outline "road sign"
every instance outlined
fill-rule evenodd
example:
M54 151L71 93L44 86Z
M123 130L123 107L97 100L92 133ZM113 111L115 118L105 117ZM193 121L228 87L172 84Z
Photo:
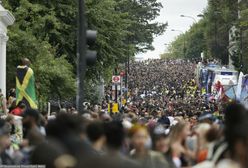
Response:
M117 84L121 82L121 76L112 76L112 83Z

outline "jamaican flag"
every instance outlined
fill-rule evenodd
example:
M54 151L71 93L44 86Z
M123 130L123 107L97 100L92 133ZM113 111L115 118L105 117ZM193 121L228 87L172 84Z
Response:
M35 90L35 80L33 70L27 66L19 66L17 67L16 82L16 102L17 104L22 101L22 102L26 104L27 108L30 108L37 109L36 97Z

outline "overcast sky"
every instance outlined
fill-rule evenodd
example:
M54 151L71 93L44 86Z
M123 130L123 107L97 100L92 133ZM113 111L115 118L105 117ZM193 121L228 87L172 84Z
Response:
M162 2L164 8L161 10L161 14L160 15L157 19L157 21L165 23L168 22L168 26L166 31L163 36L156 37L153 44L155 48L155 50L154 51L150 51L146 53L137 55L136 57L142 57L143 59L154 58L159 58L159 55L163 53L166 49L166 46L163 44L168 44L174 40L180 33L181 32L172 32L171 29L175 29L180 30L184 32L188 30L193 23L194 22L192 19L188 18L183 18L179 16L182 14L194 17L197 20L201 19L196 16L204 11L203 10L207 7L207 0L160 0L158 1Z

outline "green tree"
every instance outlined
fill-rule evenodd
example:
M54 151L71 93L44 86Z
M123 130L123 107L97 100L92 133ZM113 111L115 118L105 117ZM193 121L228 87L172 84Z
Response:
M8 56L7 61L7 87L10 88L15 87L15 77L16 67L20 62L21 58L28 57L32 62L32 68L34 69L36 80L38 96L40 99L47 100L47 99L57 97L61 99L65 99L75 95L75 77L72 66L68 63L64 56L57 58L55 57L56 53L55 49L44 36L40 36L45 30L44 26L47 21L54 21L56 24L56 19L50 11L44 6L38 4L34 4L30 3L26 0L22 0L15 4L14 1L4 1L4 5L13 12L15 17L16 17L16 21L14 25L10 27L9 32L9 36L10 38L7 49ZM39 36L36 34L40 32Z
M240 30L241 30L239 35L240 39L240 45L239 43L240 49L240 50L237 55L239 56L233 58L236 59L238 63L236 66L237 67L243 66L241 70L246 73L248 73L248 46L247 48L248 42L248 2L244 1L243 2L239 7L241 11L240 14L239 26ZM242 45L241 43L242 41Z
M154 48L152 44L154 37L160 35L164 33L167 26L167 23L163 23L155 22L154 20L160 15L160 11L163 6L162 5L158 0L114 0L118 2L118 6L117 10L125 13L129 13L128 18L132 21L128 30L130 32L127 41L127 43L135 45L135 53L140 52L145 52L148 50L153 50Z
M201 54L201 52L206 52L206 42L204 34L204 30L206 25L206 22L202 19L197 23L192 26L190 30L178 36L175 41L174 41L169 45L168 50L169 53L165 54L171 58L199 58ZM184 44L185 46L185 57L184 54Z
M9 86L13 85L15 72L15 68L20 58L24 56L29 57L33 63L35 72L40 75L37 78L39 92L45 97L50 97L48 91L57 95L62 98L75 94L76 53L77 45L77 1L51 0L22 0L18 1L12 0L3 0L4 6L12 12L16 18L16 22L14 26L10 28L10 43L8 47L8 72ZM128 55L132 60L136 52L143 52L153 48L152 43L154 36L161 34L167 25L153 22L158 15L162 5L155 0L139 0L135 1L127 0L86 0L86 11L88 28L97 30L98 34L97 41L94 49L98 51L98 57L96 65L91 67L87 67L87 77L86 83L92 86L92 83L97 84L100 78L104 78L106 82L109 80L113 70L117 65L126 61ZM44 60L56 59L51 63ZM60 89L53 86L57 85L63 85ZM50 77L45 70L51 71ZM63 74L59 74L59 70L64 70ZM42 72L40 67L44 68ZM85 89L90 91L91 89Z
M229 42L229 31L231 27L238 24L237 17L238 19L238 1L228 0L208 0L208 6L204 13L204 17L197 23L192 26L189 31L188 31L183 35L179 36L172 44L169 51L176 57L181 56L179 57L183 57L182 51L182 36L186 36L186 53L185 55L187 58L200 57L200 53L203 52L209 58L215 58L220 60L224 64L228 64L229 56L228 50Z

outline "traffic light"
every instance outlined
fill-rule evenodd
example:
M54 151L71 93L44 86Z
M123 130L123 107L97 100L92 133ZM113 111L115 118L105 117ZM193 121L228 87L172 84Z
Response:
M96 63L97 57L97 52L93 50L90 50L91 47L93 47L91 46L95 44L97 35L97 31L93 30L87 30L86 33L86 40L88 47L86 48L88 48L86 52L86 64L90 66L90 65L94 65Z
M85 113L83 104L84 100L84 94L85 96L84 89L84 85L86 70L86 66L89 65L93 65L96 61L97 52L95 51L90 50L90 49L94 43L95 43L96 39L97 32L92 30L87 30L86 25L85 4L85 0L78 0L78 34L77 38L78 42L77 51L77 95L76 102L77 110L78 110L80 114L81 114Z

